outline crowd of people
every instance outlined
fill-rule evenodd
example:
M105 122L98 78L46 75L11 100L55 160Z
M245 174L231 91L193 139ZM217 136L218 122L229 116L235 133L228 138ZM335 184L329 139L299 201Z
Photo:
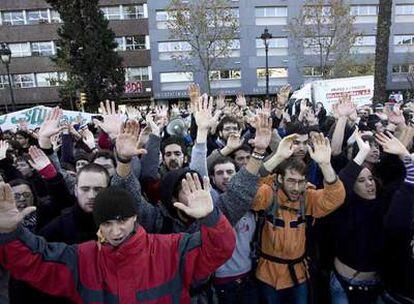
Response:
M248 103L242 92L232 101L221 94L215 98L201 93L197 83L188 87L190 100L185 108L161 106L128 107L125 114L118 111L114 102L100 103L100 113L88 124L62 123L62 110L57 107L50 111L39 128L31 130L22 122L17 130L3 130L0 135L0 253L1 295L6 303L209 303L214 304L309 303L326 304L414 303L414 102L393 99L388 102L357 106L345 95L327 111L322 103L289 99L291 86L282 87L275 98L261 103Z

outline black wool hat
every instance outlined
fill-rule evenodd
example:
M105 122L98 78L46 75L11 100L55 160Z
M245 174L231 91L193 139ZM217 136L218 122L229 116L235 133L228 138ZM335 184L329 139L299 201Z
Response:
M135 216L137 213L136 203L130 193L125 190L121 188L115 187L109 187L99 192L95 199L95 204L93 210L93 214L94 220L97 226L107 221L112 220L120 220Z

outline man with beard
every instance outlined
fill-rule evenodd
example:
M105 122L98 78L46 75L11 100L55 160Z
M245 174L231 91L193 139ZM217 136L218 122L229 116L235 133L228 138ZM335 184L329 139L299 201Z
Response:
M161 149L162 159L164 167L168 171L175 170L183 167L187 160L186 151L186 146L184 140L181 138L176 136L172 136L167 138L162 142Z
M265 165L266 169L271 172L278 166L277 181L278 189L275 193L273 188L266 184L262 185L253 204L253 210L263 213L258 225L258 252L259 258L256 276L260 282L260 287L265 299L265 303L283 303L306 304L308 296L308 275L306 256L306 232L307 226L314 224L315 219L323 217L335 210L344 202L345 196L344 186L335 173L330 163L331 151L329 141L322 133L312 137L311 145L306 145L310 156L319 166L324 177L324 188L317 190L312 186L307 186L307 165L297 157L290 157L293 153L297 135L293 135L284 140L290 140L290 144L284 145L284 149L267 161ZM281 154L286 160L282 161Z

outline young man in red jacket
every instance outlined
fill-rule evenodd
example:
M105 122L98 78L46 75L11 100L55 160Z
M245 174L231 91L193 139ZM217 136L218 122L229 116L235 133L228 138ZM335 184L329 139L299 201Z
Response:
M174 205L202 223L201 232L189 234L149 235L137 223L136 205L129 193L119 188L111 187L101 191L96 198L93 214L96 223L99 227L98 240L70 246L62 243L48 243L42 238L34 235L19 225L24 216L33 211L36 207L29 207L20 212L17 210L11 189L8 184L0 183L0 265L8 269L15 278L25 281L49 294L66 297L75 303L191 303L188 290L191 283L204 279L232 256L235 245L235 236L233 230L227 220L213 204L209 191L209 180L204 178L203 187L198 175L188 174L182 183L182 200Z

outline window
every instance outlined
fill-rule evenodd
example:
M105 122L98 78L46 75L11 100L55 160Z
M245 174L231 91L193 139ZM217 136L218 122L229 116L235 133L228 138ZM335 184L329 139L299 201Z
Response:
M193 81L193 73L191 72L166 72L164 73L160 73L160 82L163 83L186 82L190 82Z
M186 52L191 51L191 46L188 42L182 41L175 41L171 42L159 42L158 45L158 51L161 52Z
M131 81L129 82L138 81L146 81L150 80L150 76L149 67L137 67L133 68L126 68L126 72L125 75L126 81Z
M257 7L255 10L255 16L258 17L287 17L287 7Z
M396 5L396 15L414 15L414 4L409 4L411 5Z
M8 87L8 76L6 75L0 75L0 89L3 89Z
M359 36L355 41L354 45L357 46L375 46L376 44L376 36Z
M12 57L30 57L31 55L30 44L28 43L13 43L8 45L11 51L12 55Z
M111 7L102 7L101 9L104 14L105 18L109 20L118 20L122 19L121 17L121 13L120 6L113 6Z
M166 11L157 11L156 14L156 21L166 21L173 20L174 18L173 16Z
M16 74L18 75L13 75L13 82L16 87L23 88L28 88L35 87L34 74Z
M376 16L378 13L378 6L376 5L363 5L359 6L351 6L351 15L358 16Z
M125 49L124 37L117 37L116 36L115 41L118 45L115 50L118 51L124 51Z
M123 15L124 19L139 19L144 18L144 9L143 5L123 5Z
M239 70L216 70L210 72L210 79L213 80L222 80L237 79L241 79L241 71Z
M303 76L308 77L317 77L322 76L322 69L319 67L304 67L303 70Z
M414 34L412 35L394 35L394 44L395 46L406 45L414 45Z
M32 42L31 45L32 56L50 56L54 55L54 45L52 41L47 41L49 42Z
M286 38L273 38L269 40L268 41L269 45L269 49L272 48L288 48L288 39ZM261 38L257 38L256 41L256 48L261 49L259 48L263 48L264 50L265 46L263 41Z
M413 72L414 74L414 64L402 64L398 65L393 65L392 69L392 73L395 74L406 74L410 72Z
M26 12L26 16L27 24L33 24L48 23L49 21L48 13L47 9L43 10L38 10L28 11Z
M59 84L59 79L60 81L59 74L56 72L51 72L47 73L37 73L36 75L36 79L37 87L45 87L58 86Z
M62 21L59 13L57 12L59 11L54 10L50 10L51 20L52 23L61 23Z
M131 36L125 37L125 49L128 50L133 50L144 49L146 48L145 35L139 35L137 36Z
M24 25L25 23L24 14L23 16L23 11L12 11L10 12L2 12L2 24L5 25Z
M269 68L269 78L287 78L288 76L288 69L286 68ZM266 77L266 69L264 68L261 68L257 69L257 78L260 79L265 79Z

